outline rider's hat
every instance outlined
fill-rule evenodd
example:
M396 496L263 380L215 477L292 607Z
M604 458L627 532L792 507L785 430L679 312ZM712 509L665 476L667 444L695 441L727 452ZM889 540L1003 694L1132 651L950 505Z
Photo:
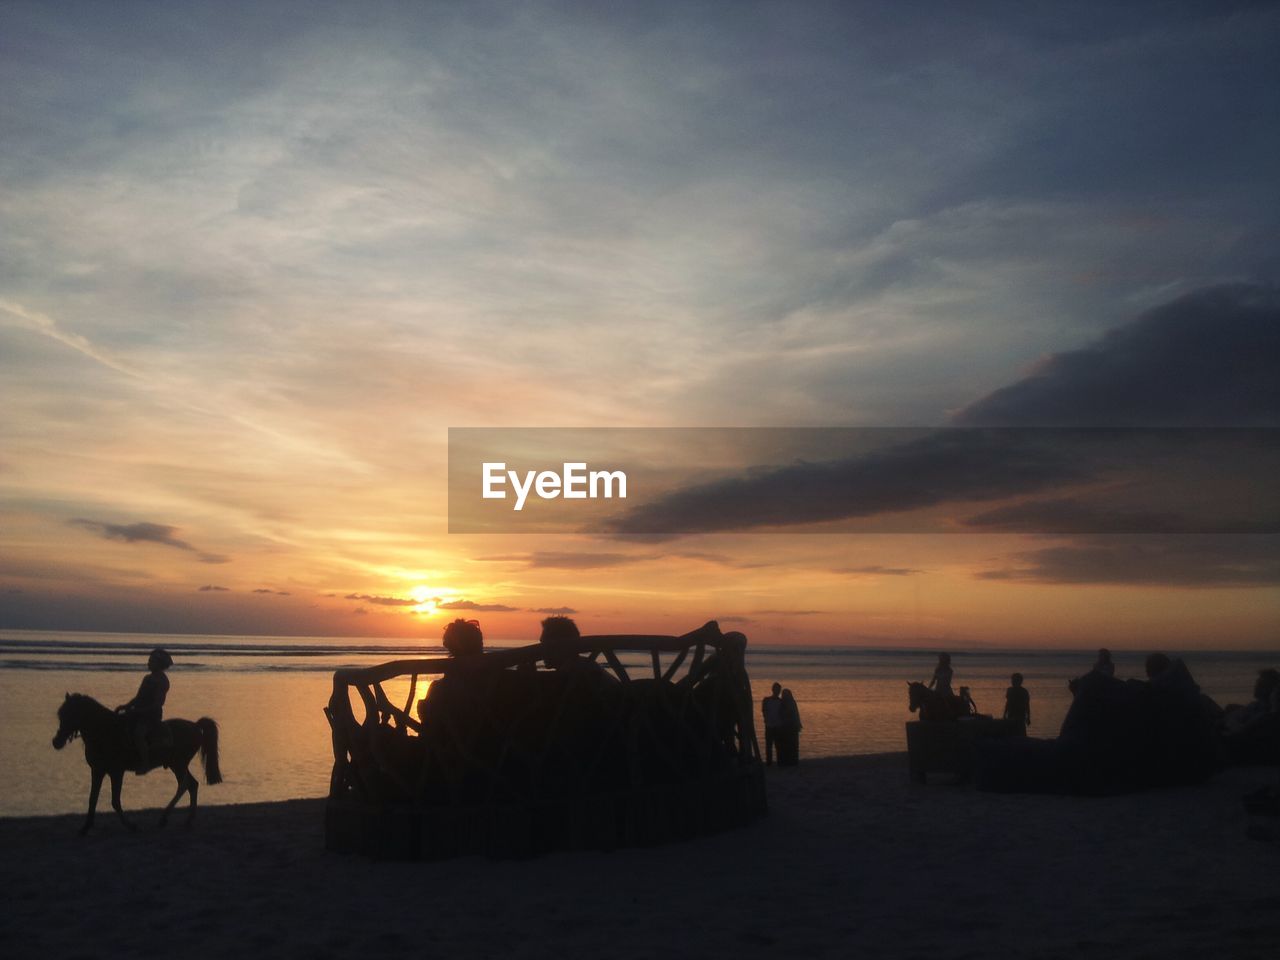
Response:
M173 665L173 658L162 648L157 647L151 651L148 662L158 661L162 669L167 669Z

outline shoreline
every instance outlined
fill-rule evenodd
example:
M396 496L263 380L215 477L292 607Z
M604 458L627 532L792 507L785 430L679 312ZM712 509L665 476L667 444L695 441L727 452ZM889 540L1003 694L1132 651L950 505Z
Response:
M323 798L201 807L194 829L184 830L178 815L164 832L154 828L155 811L133 810L141 830L126 834L107 805L90 837L78 839L79 814L0 818L0 881L10 893L0 925L0 949L11 955L146 957L168 955L177 936L195 956L344 956L364 952L506 957L811 956L929 957L1092 956L1269 956L1280 931L1280 897L1274 889L1280 846L1249 839L1240 795L1277 777L1272 768L1232 769L1199 786L1104 798L982 794L967 786L910 784L904 753L802 760L797 769L767 769L770 814L746 828L679 843L609 852L554 853L530 860L489 860L474 856L426 863L375 862L323 850Z

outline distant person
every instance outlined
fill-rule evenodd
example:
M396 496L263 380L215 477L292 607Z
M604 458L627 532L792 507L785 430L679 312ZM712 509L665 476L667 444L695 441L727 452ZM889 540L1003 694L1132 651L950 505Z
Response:
M1098 652L1098 656L1096 661L1092 668L1094 672L1110 677L1114 677L1115 673L1115 667L1112 658L1111 652L1106 648L1101 648Z
M782 688L780 683L773 682L770 696L763 699L761 704L763 717L766 753L766 766L772 765L776 749L781 763L781 754L780 737L783 727L784 718L783 713L783 703L780 695Z
M778 766L794 766L798 764L799 752L799 736L803 727L798 706L790 689L782 689L780 696L782 707L782 726L779 738Z
M959 689L958 697L960 712L961 716L978 716L978 709L971 695L970 688L962 685Z
M953 675L950 653L940 653L938 657L937 665L928 686L938 692L951 697L955 696L951 686Z
M1030 697L1029 692L1023 685L1024 678L1020 672L1016 672L1011 675L1011 685L1006 691L1006 702L1003 715L1004 719L1019 724L1022 733L1031 723Z
M1238 736L1248 734L1263 724L1268 722L1268 718L1280 713L1280 672L1275 669L1262 669L1259 673L1254 686L1253 699L1249 704L1228 709L1225 719L1225 731L1228 736Z
M606 681L617 682L615 678L597 662L577 651L577 644L581 637L579 629L574 620L566 616L557 615L548 617L542 621L539 642L543 649L542 658L547 667L566 677L586 678L593 684Z
M117 707L116 711L132 722L132 734L138 757L138 773L150 768L150 740L162 730L163 708L171 684L164 672L173 664L172 658L163 648L156 648L149 654L148 665L149 673L144 677L134 698L128 702Z

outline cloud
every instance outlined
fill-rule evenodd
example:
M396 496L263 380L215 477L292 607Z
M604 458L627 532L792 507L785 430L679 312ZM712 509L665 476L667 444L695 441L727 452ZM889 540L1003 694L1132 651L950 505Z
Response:
M612 523L625 533L659 531L703 532L747 529L760 526L816 523L920 509L958 500L990 500L1087 478L1066 450L1001 431L941 431L850 458L753 470L738 476L681 489L630 510Z
M543 551L538 551L530 554L525 558L528 566L532 568L577 569L590 569L614 567L644 561L650 557L617 553L599 553Z
M78 526L98 533L102 538L130 543L151 543L165 546L196 554L199 562L215 564L228 562L230 558L220 555L201 551L188 542L177 537L177 527L149 522L141 522L130 524L113 524L82 518L76 518L68 521L70 525Z
M771 609L752 610L751 613L762 616L768 615L779 616L809 616L827 613L827 611L817 610L793 610Z
M531 608L527 612L537 613L555 616L572 616L580 613L576 608L566 607Z
M1161 536L1095 535L1017 554L1013 565L979 572L975 577L985 580L1064 584L1159 585L1185 587L1265 587L1280 584L1280 538L1262 535L1224 536L1209 535Z
M499 604L483 604L468 600L455 600L457 601L436 602L437 609L453 611L462 610L480 612L517 612L520 608Z
M381 606L400 607L416 606L420 602L411 598L401 598L352 593L345 595L344 599L362 601Z
M266 594L282 596L290 596L291 594L287 591L280 591L267 588L255 588L251 593L258 594Z
M876 564L871 565L837 568L833 572L844 574L857 575L892 576L909 576L924 573L920 569L901 567L888 567Z
M1186 466L1200 455L1183 432L1169 438L1153 430L1138 439L1091 427L1280 427L1280 295L1274 287L1234 284L1197 291L1142 314L1084 349L1051 355L1030 375L967 406L954 416L955 427L1012 427L1020 429L957 429L926 432L868 452L824 461L752 468L734 476L682 488L634 507L610 522L614 533L640 533L729 531L879 517L961 502L988 501L1048 492L1142 466L1138 454L1181 455ZM1163 529L1178 521L1161 510L1076 509L1071 517L1063 499L1047 498L1042 509L1021 508L1022 523L1034 516L1077 524L1110 521L1130 531L1145 517ZM1019 522L1015 511L1000 515L997 509L971 519L973 527ZM1243 457L1269 453L1274 446L1249 435L1236 451ZM1232 445L1231 435L1221 430L1199 442ZM1249 520L1235 518L1211 527L1227 531ZM1187 517L1180 528L1203 529L1204 519ZM1060 432L1050 429L1064 426L1083 428Z
M1082 349L1050 354L1027 377L985 396L957 412L951 420L957 426L1280 426L1280 287L1239 284L1201 289L1151 310Z
M1190 515L1181 512L1115 508L1078 499L1059 498L1034 500L1000 507L965 518L961 521L965 526L984 531L1072 534L1280 533L1280 519L1276 518L1274 498L1252 498L1244 505L1255 517L1216 518Z
M216 585L204 585L198 588L200 592L230 592L228 587Z

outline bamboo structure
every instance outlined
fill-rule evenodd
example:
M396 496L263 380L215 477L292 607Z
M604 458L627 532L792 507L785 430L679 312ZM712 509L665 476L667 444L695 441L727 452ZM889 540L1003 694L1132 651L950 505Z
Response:
M326 845L331 850L394 859L432 859L476 853L499 857L529 856L553 849L607 849L682 839L744 824L767 811L743 634L721 632L714 621L684 636L610 635L498 650L469 657L394 661L374 667L336 671L327 714L335 757L326 814ZM409 681L403 707L391 701L385 687Z

